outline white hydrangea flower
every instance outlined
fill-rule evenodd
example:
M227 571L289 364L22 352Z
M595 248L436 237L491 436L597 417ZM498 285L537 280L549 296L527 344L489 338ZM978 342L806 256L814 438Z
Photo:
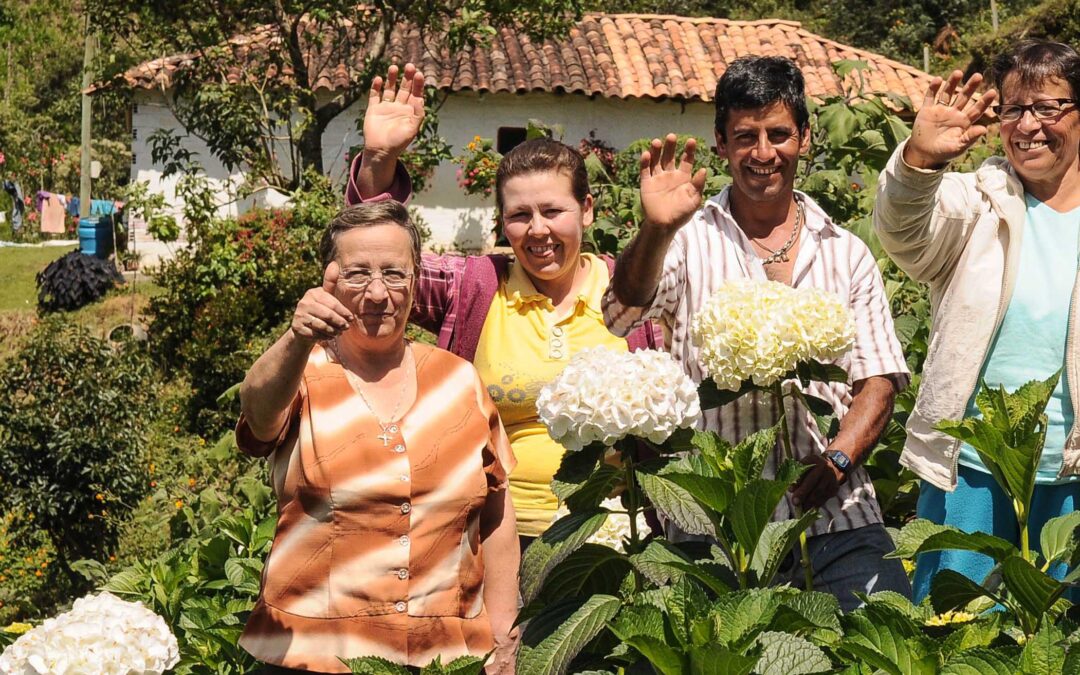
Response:
M609 513L604 523L599 530L587 539L587 543L600 544L616 550L624 552L624 542L630 538L630 518L618 497L611 497L603 501L600 506L609 511L616 511L620 513ZM639 511L636 521L639 537L644 537L649 533L650 529L643 512ZM556 512L552 520L553 523L570 514L569 509L563 503Z
M760 386L770 386L799 363L812 360L825 361L841 357L854 343L855 329L853 316L837 295L815 288L793 288L781 282L738 280L725 283L694 317L691 326L691 337L694 345L698 347L703 368L719 388L737 391L747 378Z
M577 352L559 375L541 390L537 402L539 419L546 425L552 438L572 452L598 440L609 446L627 436L644 437L655 443L664 442L677 428L690 428L697 422L701 414L696 385L667 353L651 350L623 353L612 352L602 346Z
M24 634L0 655L0 675L159 675L179 662L178 642L163 619L140 604L122 600L107 592L77 599L72 609L46 621Z

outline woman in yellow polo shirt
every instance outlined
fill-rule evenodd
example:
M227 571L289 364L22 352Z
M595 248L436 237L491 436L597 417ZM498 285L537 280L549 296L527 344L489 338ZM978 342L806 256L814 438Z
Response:
M496 172L496 201L498 217L515 256L423 256L412 320L436 333L439 345L473 361L499 411L518 462L509 482L523 547L546 530L559 504L549 485L565 451L548 436L536 413L536 399L541 388L561 371L575 352L600 345L614 351L659 346L657 331L650 325L624 339L613 336L605 327L600 304L612 270L611 259L581 252L584 229L593 223L593 202L583 158L576 149L547 138L524 142L505 155ZM380 77L373 82L364 122L365 148L352 165L346 203L389 198L405 202L411 195L411 184L397 159L417 134L423 115L423 77L409 64L398 87L396 67L391 67L385 86Z

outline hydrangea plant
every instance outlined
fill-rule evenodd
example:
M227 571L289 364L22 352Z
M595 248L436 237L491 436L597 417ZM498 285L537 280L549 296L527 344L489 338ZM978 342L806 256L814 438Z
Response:
M140 604L124 601L107 592L76 599L72 610L50 619L23 634L0 655L0 672L23 675L84 675L91 673L106 675L159 675L179 662L178 643L163 619Z

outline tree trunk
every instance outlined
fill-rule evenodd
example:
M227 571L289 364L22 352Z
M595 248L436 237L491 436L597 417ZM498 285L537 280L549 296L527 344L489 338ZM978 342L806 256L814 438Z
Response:
M305 170L312 169L321 174L323 173L322 136L325 126L314 120L303 131L298 141L298 147L301 163L298 171L294 171L294 180L299 183L300 178Z

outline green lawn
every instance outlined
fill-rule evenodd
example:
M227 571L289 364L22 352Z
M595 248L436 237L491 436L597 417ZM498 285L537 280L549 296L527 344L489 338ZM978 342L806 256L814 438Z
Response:
M36 307L36 294L35 275L49 263L76 247L25 247L0 247L0 312L19 310L33 312Z
M31 331L37 316L35 275L52 261L64 255L75 247L52 247L32 248L0 247L0 360L17 349L26 335ZM119 324L133 321L146 324L144 313L149 297L161 289L141 274L134 287L129 283L112 291L104 298L67 315L69 319L81 324L100 337Z

